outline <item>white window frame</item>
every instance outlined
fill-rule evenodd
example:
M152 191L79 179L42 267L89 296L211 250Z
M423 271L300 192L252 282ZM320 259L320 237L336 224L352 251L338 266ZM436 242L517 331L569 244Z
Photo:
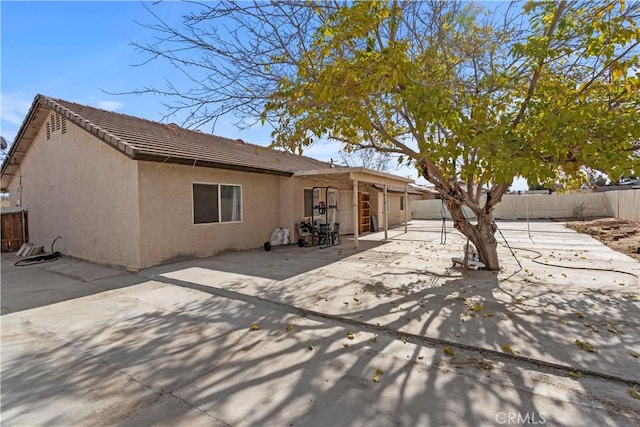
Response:
M242 223L244 219L243 186L240 184L223 183L203 182L194 182L191 183L191 207L192 209L191 214L192 224L195 226L205 226L213 224L225 224ZM200 185L217 186L217 193L218 221L197 223L195 222L194 197L194 185ZM239 199L240 220L234 221L222 221L222 213L221 190L221 186L236 187L240 187L240 201Z

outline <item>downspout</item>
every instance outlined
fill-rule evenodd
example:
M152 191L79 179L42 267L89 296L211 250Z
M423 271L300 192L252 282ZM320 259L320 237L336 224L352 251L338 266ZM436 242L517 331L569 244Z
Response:
M18 166L19 174L19 183L18 190L19 196L18 194L19 199L17 204L23 209L21 209L22 239L22 244L27 243L26 240L26 230L25 232L26 226L26 220L25 216L24 209L22 206L23 189L22 184L22 177L20 169L20 166Z
M26 221L24 209L21 209L21 213L22 237L22 244L27 243L26 240L26 230L25 232L26 226Z

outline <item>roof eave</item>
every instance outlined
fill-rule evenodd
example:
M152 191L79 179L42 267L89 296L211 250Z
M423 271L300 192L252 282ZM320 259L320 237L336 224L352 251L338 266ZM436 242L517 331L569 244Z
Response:
M131 157L133 160L163 163L179 164L183 165L222 169L256 173L290 177L294 174L292 172L247 166L215 162L189 158L184 158L169 156L164 156L145 153L136 152Z
M42 103L43 95L38 94L34 99L25 118L22 123L14 140L0 168L0 179L2 183L0 190L4 192L8 190L8 183L5 179L6 176L13 176L13 174L8 174L7 171L9 167L13 166L17 168L20 164L15 162L16 154L23 144L21 144L27 131L36 119L40 108L49 108Z
M295 171L292 176L298 176L302 177L307 176L316 176L331 175L348 174L351 179L361 179L370 183L372 177L380 178L379 181L391 181L398 185L407 185L414 182L412 179L405 178L395 175L362 167L338 167L340 168L313 170Z

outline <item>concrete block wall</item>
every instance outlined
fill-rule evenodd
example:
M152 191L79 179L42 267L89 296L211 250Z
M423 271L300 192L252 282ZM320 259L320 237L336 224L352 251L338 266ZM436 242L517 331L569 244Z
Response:
M537 195L510 195L504 196L501 203L496 206L494 218L511 220L522 219L542 219L565 218L614 217L634 221L640 221L640 190L623 190L617 191L594 193L584 193ZM440 200L421 200L413 202L412 219L441 219L444 211L445 218L450 219L451 217L447 209L443 208ZM474 216L468 210L469 217Z
M608 215L627 220L640 222L640 189L635 190L613 191L603 193L606 198L607 211Z

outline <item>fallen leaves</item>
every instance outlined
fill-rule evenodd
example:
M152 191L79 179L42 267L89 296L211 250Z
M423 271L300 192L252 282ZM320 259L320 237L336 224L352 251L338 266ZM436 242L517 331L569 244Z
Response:
M377 367L375 375L373 375L373 382L376 383L380 383L380 376L384 374L384 372L382 369L378 368Z
M588 352L596 353L597 351L587 342L576 339L575 342L576 345L582 349Z
M455 352L452 347L448 346L445 346L443 350L444 354L450 357L455 356L456 353Z
M638 392L637 388L637 384L636 386L631 387L629 391L629 394L632 398L640 400L640 392Z
M613 333L614 334L623 334L623 332L616 327L616 325L610 322L601 322L601 325L605 326L609 332Z
M582 374L578 372L570 370L567 373L567 375L573 378L577 379L582 377Z
M510 345L506 344L503 344L501 347L504 352L516 355L520 353L519 352L512 349Z
M585 324L585 326L587 329L586 333L591 334L599 333L599 329L595 326L591 324Z
M346 336L347 339L351 340L355 339L355 334L353 332L349 332Z
M257 324L253 324L250 326L250 330L252 331L256 331L260 330L260 326Z

